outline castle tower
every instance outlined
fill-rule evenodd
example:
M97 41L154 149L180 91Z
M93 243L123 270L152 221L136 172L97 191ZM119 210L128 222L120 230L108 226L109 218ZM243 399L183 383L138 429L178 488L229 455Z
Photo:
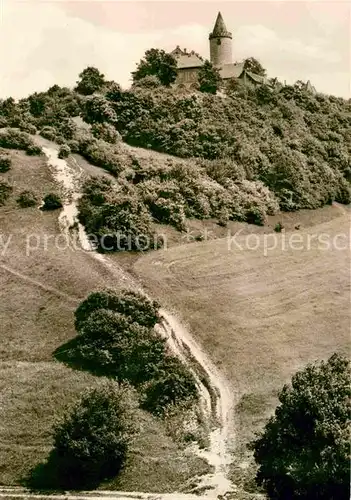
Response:
M232 64L232 33L228 32L222 17L221 13L219 11L217 18L213 31L209 36L210 50L210 60L213 65L221 67L226 64Z

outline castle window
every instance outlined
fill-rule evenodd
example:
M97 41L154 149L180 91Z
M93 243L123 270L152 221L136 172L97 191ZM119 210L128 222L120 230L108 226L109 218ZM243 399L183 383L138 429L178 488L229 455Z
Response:
M217 45L221 45L221 40L219 37L217 40Z

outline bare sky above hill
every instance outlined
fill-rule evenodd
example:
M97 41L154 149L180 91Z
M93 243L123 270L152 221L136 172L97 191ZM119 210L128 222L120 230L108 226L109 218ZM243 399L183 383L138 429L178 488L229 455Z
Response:
M146 1L142 2L111 0L72 1L58 0L0 0L0 97L22 97L32 92L43 90L54 84L73 86L81 70L88 65L95 65L110 79L117 81L124 87L130 85L130 73L148 48L155 47L171 50L178 44L183 48L192 49L209 58L208 34L212 29L218 10L221 10L228 29L233 32L233 56L236 61L251 56L258 58L270 75L292 84L296 79L310 80L319 91L350 98L350 48L351 8L349 2L337 1L248 1Z

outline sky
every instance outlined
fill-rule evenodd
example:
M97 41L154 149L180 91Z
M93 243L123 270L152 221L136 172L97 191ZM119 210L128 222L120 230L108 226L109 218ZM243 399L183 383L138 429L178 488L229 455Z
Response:
M155 47L171 51L176 45L198 52L205 58L209 57L208 33L212 30L218 11L221 11L228 30L233 33L233 61L239 61L250 56L257 58L267 70L269 76L291 83L299 79L312 82L318 91L348 98L351 97L351 59L350 52L351 2L334 0L328 1L249 0L243 1L145 1L141 2L112 0L69 1L63 0L0 0L0 98L9 97L21 98L35 91L42 91L55 84L62 86L74 86L80 72L87 66L95 66L110 80L114 80L127 88L130 84L130 74L147 49Z

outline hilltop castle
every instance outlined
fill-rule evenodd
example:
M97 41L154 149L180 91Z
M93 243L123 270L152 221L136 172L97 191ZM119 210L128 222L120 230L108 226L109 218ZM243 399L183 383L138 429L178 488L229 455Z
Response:
M234 78L239 78L245 81L245 83L258 84L265 82L265 77L244 70L244 62L237 63L233 63L232 58L232 33L228 31L225 24L221 13L219 12L212 32L209 34L210 56L210 61L219 71L220 75L223 80L228 80ZM176 84L187 86L196 86L199 70L205 62L201 56L193 51L187 53L187 49L182 50L178 45L171 53L177 61L178 72Z

